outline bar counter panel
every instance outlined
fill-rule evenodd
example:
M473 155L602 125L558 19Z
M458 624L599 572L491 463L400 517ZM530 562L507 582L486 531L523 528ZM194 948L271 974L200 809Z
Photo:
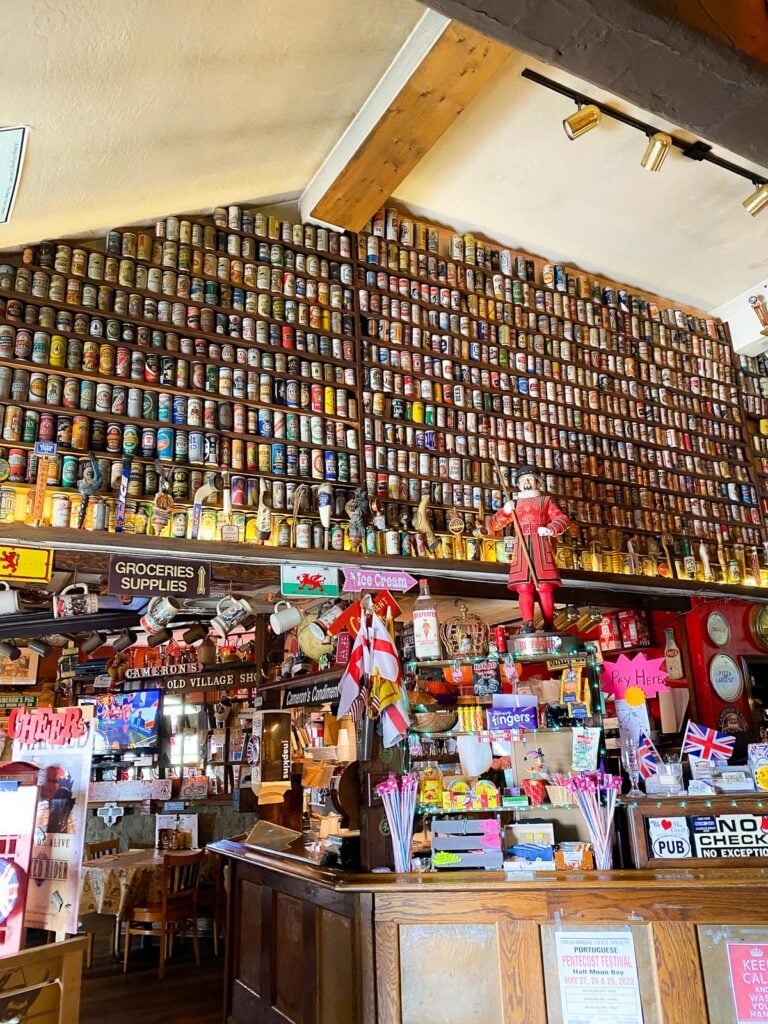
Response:
M556 929L614 932L630 927L634 939L645 1024L737 1024L727 970L717 936L748 935L750 941L768 946L768 913L764 896L768 870L760 867L557 873L544 878L509 880L500 872L465 872L401 876L352 874L312 865L304 860L223 841L211 847L230 861L229 936L224 1017L226 1024L494 1024L558 1024L562 1019L554 953Z

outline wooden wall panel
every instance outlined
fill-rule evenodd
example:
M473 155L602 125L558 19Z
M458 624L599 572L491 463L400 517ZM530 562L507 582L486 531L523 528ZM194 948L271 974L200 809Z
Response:
M272 965L273 993L273 1005L292 1024L303 1024L306 1018L304 1005L305 985L314 983L314 977L307 977L304 949L304 908L301 900L276 891L273 903L273 932L274 936Z
M676 921L658 921L652 923L654 979L660 1024L706 1024L709 1020L700 963L696 930L694 925Z
M405 907L402 895L386 892L376 895L376 921L402 921L406 919L423 923L436 923L462 919L478 923L494 924L502 918L547 920L546 894L538 892L522 893L516 891L503 900L490 898L488 894L478 891L472 892L468 885L463 891L443 893L438 896L425 891L422 895L410 895Z
M532 921L516 921L504 920L497 926L500 956L499 970L502 989L503 1013L502 1019L505 1024L530 1024L534 1021L543 1021L547 1019L546 1012L543 967L539 925Z
M485 1024L490 1021L504 1020L499 966L501 953L497 930L493 925L469 923L430 925L402 925L399 930L399 944L401 1011L402 1024ZM467 980L482 979L482 984L474 987L471 999L467 999Z
M376 921L374 929L376 955L375 966L377 982L376 992L378 1016L376 1024L402 1024L401 1006L399 948L399 929L396 924Z
M354 937L355 943L355 964L359 966L359 1013L361 1024L376 1024L376 974L374 967L373 897L369 894L360 894L357 898L354 917L355 927Z
M262 989L260 970L262 947L262 911L263 886L248 880L242 879L239 886L240 896L237 921L238 938L235 969L238 980L254 992L261 995Z
M316 922L317 978L317 1009L318 1021L348 1021L352 1024L359 1020L357 995L358 981L355 970L353 921L349 918L322 909L317 912Z

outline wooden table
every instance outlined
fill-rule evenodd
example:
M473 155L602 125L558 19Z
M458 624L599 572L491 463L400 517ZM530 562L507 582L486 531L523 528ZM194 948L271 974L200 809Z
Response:
M133 906L149 902L159 902L162 898L163 874L163 851L151 849L141 849L84 862L82 867L79 912L81 916L93 913L113 915L123 920Z
M495 872L356 875L310 865L301 860L222 840L210 848L228 858L232 880L228 890L228 957L225 982L225 1024L407 1024L555 1024L562 1021L556 957L556 930L585 930L606 939L613 930L633 934L644 1019L657 1024L731 1024L734 1020L726 948L728 942L768 944L768 916L764 897L768 868L673 867L640 871L566 872L526 878Z

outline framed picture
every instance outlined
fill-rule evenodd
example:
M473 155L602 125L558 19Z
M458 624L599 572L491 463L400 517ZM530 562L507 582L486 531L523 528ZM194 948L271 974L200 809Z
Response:
M16 660L10 660L0 655L0 686L9 686L13 687L36 684L37 678L39 655L27 647L21 647L21 656Z

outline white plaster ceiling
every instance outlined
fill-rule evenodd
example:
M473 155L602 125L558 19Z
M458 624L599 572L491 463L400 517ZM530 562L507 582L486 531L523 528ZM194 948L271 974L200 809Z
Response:
M212 205L290 194L303 188L374 86L424 10L410 0L80 0L3 0L0 44L0 125L28 124L31 128L24 172L12 220L0 228L0 248L139 221L181 210L209 209Z
M648 173L639 164L646 140L640 132L608 119L578 140L568 141L560 122L577 108L569 99L519 77L526 66L686 139L685 133L566 74L514 53L487 87L435 145L397 190L397 199L416 210L429 211L449 226L474 228L492 238L640 287L710 311L766 277L768 270L768 208L753 219L741 206L742 200L754 190L751 182L706 163L696 163L671 150L660 173ZM745 160L717 148L717 153L744 167Z

